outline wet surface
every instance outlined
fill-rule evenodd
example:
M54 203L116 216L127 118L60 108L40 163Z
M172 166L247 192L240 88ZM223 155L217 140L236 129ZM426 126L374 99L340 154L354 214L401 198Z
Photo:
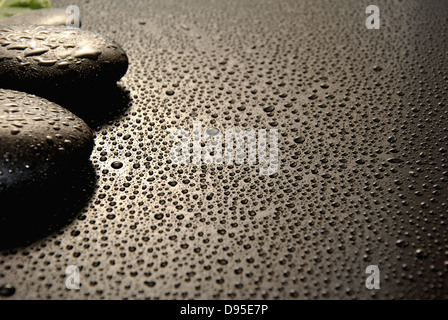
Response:
M106 83L110 84L116 82L126 73L128 66L128 59L125 53L116 43L97 34L76 28L67 28L63 26L48 26L14 25L0 27L0 84L16 89L25 90L29 88L41 87L45 88L52 87L56 90L61 86L77 86L85 82L90 86L96 86Z
M376 1L381 13L381 29L367 30L365 8L372 3L358 1L210 1L54 1L55 8L75 4L81 8L83 28L106 35L122 45L131 60L127 75L119 82L117 103L107 102L99 110L120 110L101 120L100 112L90 123L96 130L95 147L91 159L96 178L79 174L96 185L77 195L62 208L69 212L55 228L10 242L0 256L0 298L87 299L133 298L166 299L371 299L416 299L447 298L448 247L447 210L447 49L446 38L448 5L446 1ZM170 157L172 129L193 130L193 121L201 121L203 131L213 136L230 129L279 130L279 167L277 173L266 176L260 175L260 165L173 164ZM69 290L65 288L66 269L70 264L80 267L81 290ZM366 289L367 266L377 264L381 273L381 289ZM82 188L83 183L66 181L65 188ZM28 212L35 218L46 211L37 208ZM82 91L73 89L72 96L82 95ZM31 225L24 219L24 231Z
M77 163L80 159L84 160L90 156L94 143L94 134L90 127L81 119L66 109L50 101L37 96L17 91L0 89L0 155L0 196L6 191L26 186L39 185L65 167L70 166L73 162Z

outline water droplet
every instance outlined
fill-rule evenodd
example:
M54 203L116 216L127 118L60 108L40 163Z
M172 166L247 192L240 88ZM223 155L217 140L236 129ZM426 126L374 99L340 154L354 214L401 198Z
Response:
M111 163L111 167L114 169L119 169L123 167L123 163L119 161L115 161Z

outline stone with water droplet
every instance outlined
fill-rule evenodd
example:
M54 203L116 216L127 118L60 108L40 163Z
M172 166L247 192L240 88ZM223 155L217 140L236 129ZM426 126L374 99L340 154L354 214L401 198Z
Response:
M48 9L42 9L34 10L27 12L15 15L9 18L0 21L0 25L6 26L7 25L21 25L25 24L32 25L42 25L65 26L67 21L71 14L67 14L65 9L50 8Z
M62 169L89 157L93 146L93 132L81 119L62 107L45 99L32 95L16 91L0 89L0 191L10 190L19 187L39 184Z
M40 88L70 87L74 86L110 83L116 82L126 73L128 66L128 58L124 50L113 41L95 33L78 29L70 29L59 26L46 26L17 25L13 26L0 27L0 82L10 89L17 89L23 91L36 90Z

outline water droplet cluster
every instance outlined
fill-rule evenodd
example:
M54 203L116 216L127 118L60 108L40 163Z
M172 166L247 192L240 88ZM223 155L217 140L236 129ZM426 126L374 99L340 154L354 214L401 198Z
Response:
M83 157L88 158L93 146L93 134L91 129L79 118L69 111L45 99L17 91L0 89L0 187L1 191L24 184L37 182L41 183L46 177L54 174L58 167L68 166L69 159L79 159ZM6 214L3 212L0 217Z
M18 87L34 90L38 87L58 87L70 85L77 86L80 82L99 83L117 81L125 74L128 66L128 59L125 52L114 42L95 33L76 29L71 29L61 26L16 25L12 26L0 26L0 80L3 86L7 86L14 89Z
M96 128L95 149L91 158L98 176L97 188L73 224L26 248L6 249L0 257L0 296L16 298L144 299L287 299L360 298L415 299L447 298L448 247L447 210L447 85L446 4L441 2L421 3L378 1L381 12L387 12L380 30L365 30L365 9L357 0L337 4L324 1L277 1L192 3L133 1L54 1L55 7L76 4L81 8L85 27L114 38L130 54L130 70L120 83L130 91L131 103L124 115ZM176 165L170 161L170 129L192 130L192 121L202 121L205 130L221 132L229 128L279 130L279 172L270 176L260 176L258 165ZM79 265L82 286L78 292L65 289L65 267ZM378 265L381 271L381 290L366 290L366 266Z

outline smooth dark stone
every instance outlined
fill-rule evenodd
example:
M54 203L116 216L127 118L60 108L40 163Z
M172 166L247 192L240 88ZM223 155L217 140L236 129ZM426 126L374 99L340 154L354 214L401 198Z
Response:
M32 95L16 91L0 89L0 191L11 190L20 187L25 187L41 183L67 167L76 166L82 159L88 159L93 147L93 132L85 122L67 110L45 99Z
M68 19L71 15L66 13L65 9L49 8L51 9L41 9L29 11L24 13L18 14L6 19L0 21L0 26L13 25L24 25L22 24L31 25L42 25L65 26Z
M59 26L34 26L17 25L0 27L0 86L15 89L46 87L61 87L113 83L117 81L126 73L128 66L128 58L123 49L113 41L95 33L78 29L70 29Z

